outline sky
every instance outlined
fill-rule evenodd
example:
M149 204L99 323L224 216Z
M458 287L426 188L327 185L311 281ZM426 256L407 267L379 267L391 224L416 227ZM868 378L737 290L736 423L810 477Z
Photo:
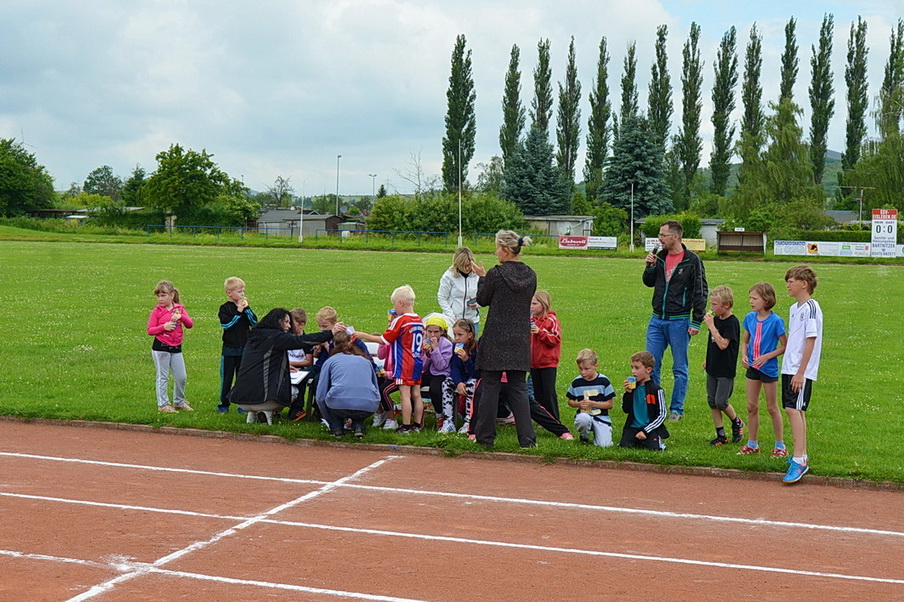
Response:
M83 182L91 171L106 164L125 179L137 165L153 173L157 154L173 144L212 154L220 168L252 189L264 192L279 177L288 178L298 196L337 192L343 195L369 194L383 184L389 192L411 193L410 175L416 159L426 177L440 177L450 59L457 34L464 34L470 51L476 95L477 140L468 180L475 183L482 164L498 153L504 80L513 44L521 49L522 105L530 107L539 39L550 39L554 95L564 77L569 42L573 35L582 90L581 146L577 172L582 172L589 106L588 93L593 88L600 40L605 36L611 57L608 81L614 110L619 107L619 80L628 43L636 41L640 106L645 107L657 26L667 24L669 61L675 108L671 133L677 132L681 102L681 50L693 21L701 25L701 52L704 63L703 162L707 166L712 136L710 99L717 46L728 27L737 27L740 70L751 25L755 22L763 37L763 100L777 100L784 24L796 17L800 65L794 100L804 108L804 130L809 131L809 60L825 13L834 14L835 115L829 130L829 149L844 150L846 47L851 23L861 16L868 22L870 98L875 96L881 83L893 26L904 14L904 0L765 0L745 2L702 0L310 0L148 0L0 1L0 138L16 138L49 170L59 191Z

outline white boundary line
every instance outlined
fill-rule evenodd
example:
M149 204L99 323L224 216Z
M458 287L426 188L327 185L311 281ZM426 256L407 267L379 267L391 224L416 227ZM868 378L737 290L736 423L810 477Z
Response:
M407 495L437 496L482 501L530 505L568 509L575 509L639 515L661 518L676 518L783 528L795 528L836 532L898 537L904 537L904 532L898 531L806 523L687 513L562 502L447 492L365 485L350 483L341 483L337 481L332 483L335 487L351 488ZM325 481L205 471L79 459L8 452L0 452L0 456L40 460L90 464L118 468L124 468L243 479L264 480L299 484L326 485L332 482ZM1 493L0 495L15 495Z
M328 492L333 489L339 484L355 479L391 460L398 458L398 456L388 456L387 458L379 460L347 476L325 485L317 490L275 507L254 517L247 519L235 526L220 532L203 541L198 541L183 548L160 558L149 566L145 565L136 567L131 571L110 579L93 587L81 594L71 598L69 602L79 602L90 599L100 594L110 591L118 584L149 573L152 570L195 551L205 548L227 537L258 523L271 516ZM347 591L347 595L362 597Z

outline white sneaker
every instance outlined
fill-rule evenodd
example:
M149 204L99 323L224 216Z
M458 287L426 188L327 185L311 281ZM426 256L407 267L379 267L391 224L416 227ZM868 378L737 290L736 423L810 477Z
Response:
M382 426L386 420L386 415L385 411L380 413L374 413L372 425L374 428L378 428Z
M458 430L458 433L463 434L467 434L469 431L470 427L469 422L465 422L462 427Z
M395 419L387 419L383 425L383 430L390 430L395 431L399 425Z
M501 418L496 418L496 424L501 425L511 425L515 424L515 418L512 412L508 416Z
M446 420L438 432L442 434L446 434L455 433L456 429L453 420Z

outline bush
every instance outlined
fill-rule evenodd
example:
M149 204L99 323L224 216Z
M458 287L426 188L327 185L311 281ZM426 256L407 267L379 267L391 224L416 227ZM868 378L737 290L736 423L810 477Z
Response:
M656 238L663 223L670 220L678 221L682 225L683 231L683 238L701 238L701 230L702 222L699 217L686 213L674 215L663 215L647 216L641 230L646 238Z
M592 209L591 214L595 216L593 228L593 235L598 236L619 236L625 234L627 228L628 216L627 212L623 209L617 208L608 203L605 203Z
M454 232L458 232L458 198L453 195L443 195L426 198L422 200L408 199L394 195L378 199L367 221L367 229L372 230ZM522 212L512 203L500 199L493 194L485 193L471 194L462 200L462 231L469 234L480 232L494 232L500 229L522 229L525 224Z

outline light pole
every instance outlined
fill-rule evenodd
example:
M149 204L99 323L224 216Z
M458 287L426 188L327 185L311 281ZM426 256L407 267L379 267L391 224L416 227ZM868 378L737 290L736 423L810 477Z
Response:
M634 185L635 184L631 183L630 212L630 240L629 249L632 254L634 251L634 190Z
M458 237L457 241L459 249L463 246L462 227L462 174L461 151L461 139L459 135L458 146L458 173L459 179L458 194L458 206L459 210L458 229Z
M372 204L375 203L375 179L377 176L377 174L368 174L368 176L372 178L372 198L371 200Z
M300 204L299 229L298 240L299 244L303 242L303 228L304 206L304 196L305 180L303 180L302 188L302 192Z
M340 171L340 160L342 156L340 153L337 157L337 166L336 189L336 216L339 216L339 193Z

